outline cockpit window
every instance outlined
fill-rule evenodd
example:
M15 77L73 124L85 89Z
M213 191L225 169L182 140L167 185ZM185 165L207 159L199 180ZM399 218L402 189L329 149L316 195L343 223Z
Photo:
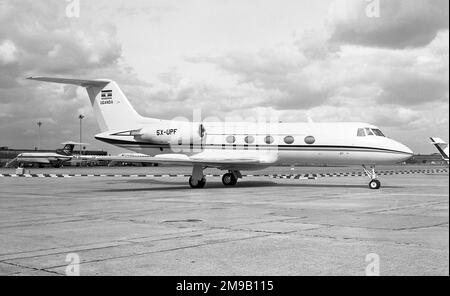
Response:
M370 128L365 128L366 134L369 136L374 136L374 134L371 130Z
M372 129L372 130L375 134L377 136L385 137L385 136L382 132L381 130L377 129Z
M386 137L381 130L372 128L359 128L357 132L357 136L359 137L372 136Z

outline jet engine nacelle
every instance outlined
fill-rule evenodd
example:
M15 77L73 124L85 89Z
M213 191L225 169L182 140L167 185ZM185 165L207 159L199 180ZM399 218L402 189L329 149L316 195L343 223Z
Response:
M135 132L135 137L137 140L154 143L161 144L165 144L180 145L199 144L203 143L206 137L206 131L203 124L197 123L176 123L174 122L165 124L166 123L157 124L145 127L140 130Z

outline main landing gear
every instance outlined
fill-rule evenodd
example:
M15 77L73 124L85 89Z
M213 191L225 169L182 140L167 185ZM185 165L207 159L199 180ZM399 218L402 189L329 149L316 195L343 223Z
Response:
M229 171L229 173L223 175L222 181L225 186L233 186L237 184L239 178L242 178L242 176L240 172L238 171Z
M204 177L200 180L196 180L191 177L190 176L189 183L190 187L194 189L200 189L205 187L206 183L206 178Z
M201 166L194 166L193 169L192 175L189 180L189 184L191 188L196 189L200 189L205 187L206 183L206 179L203 173L203 167Z
M205 187L206 183L206 179L203 173L203 167L199 166L194 166L193 170L192 175L189 180L189 184L191 188L196 189L200 189ZM222 181L225 186L233 186L237 184L238 180L238 179L242 178L240 171L229 171L229 172L223 175Z
M369 170L364 164L363 167L363 168L366 174L371 180L369 184L369 188L373 190L377 190L381 188L381 183L378 179L378 176L375 171L375 166L370 166Z

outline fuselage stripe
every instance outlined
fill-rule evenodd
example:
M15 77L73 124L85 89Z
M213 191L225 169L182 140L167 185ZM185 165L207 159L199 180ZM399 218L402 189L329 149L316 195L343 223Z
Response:
M248 150L250 151L267 150L296 151L336 151L343 152L347 151L358 152L379 152L405 154L409 155L411 154L401 151L373 147L351 146L325 145L252 145L254 146L246 145L235 145L225 144L226 150ZM218 149L220 150L224 148L223 144L208 144L200 145L202 144L186 145L176 145L160 144L137 142L101 138L97 137L96 139L114 145L126 147L144 147L156 149L178 149L182 150L191 149Z

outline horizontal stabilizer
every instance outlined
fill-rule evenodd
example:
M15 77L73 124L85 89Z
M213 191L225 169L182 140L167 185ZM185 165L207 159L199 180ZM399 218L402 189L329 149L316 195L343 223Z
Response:
M61 84L78 85L76 86L88 87L93 86L102 87L106 85L112 81L104 79L90 80L74 79L60 78L48 77L36 76L34 77L30 77L26 79L33 80L47 82L57 83Z
M91 144L86 143L82 143L70 141L68 141L60 144L65 145L70 145L81 146L79 145L83 146L87 146Z

